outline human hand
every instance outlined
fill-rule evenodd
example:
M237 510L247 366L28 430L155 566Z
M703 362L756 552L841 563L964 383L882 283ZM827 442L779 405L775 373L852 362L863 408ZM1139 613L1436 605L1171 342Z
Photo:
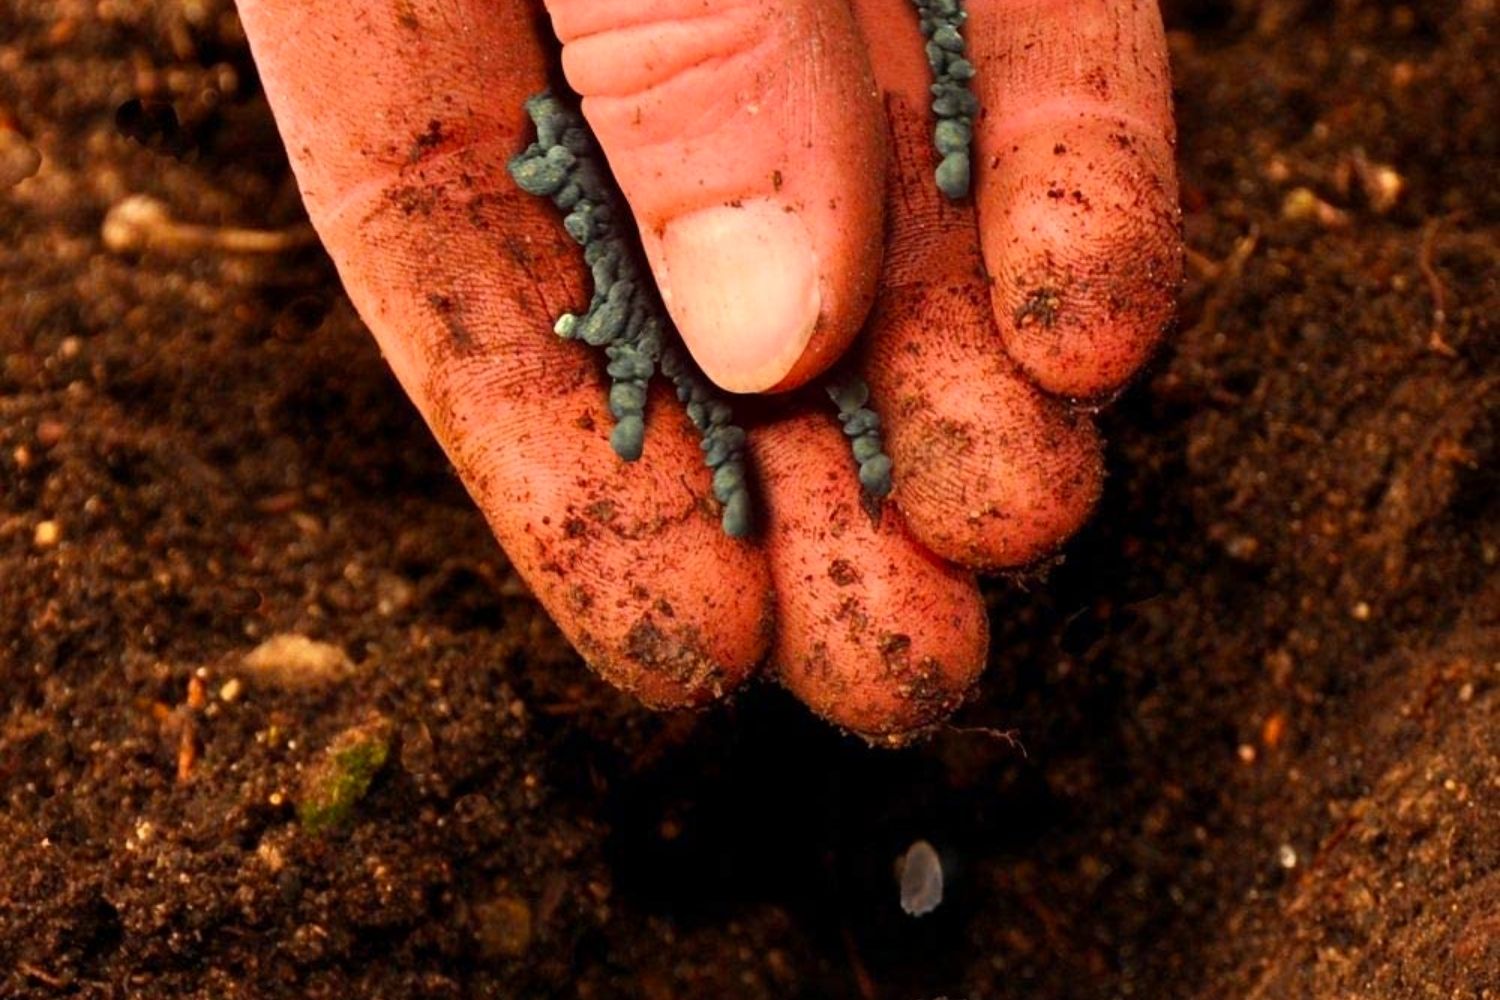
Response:
M1169 319L1180 268L1166 52L1158 12L1148 0L969 0L965 35L981 108L975 127L973 198L950 204L936 191L924 40L908 0L551 0L552 23L528 0L241 0L242 18L310 214L356 306L522 575L574 645L602 676L656 707L701 704L739 685L766 657L779 679L822 716L868 737L897 740L947 715L979 675L987 653L986 615L972 571L1025 565L1048 555L1088 516L1100 489L1099 443L1085 406L1117 390L1148 356ZM873 518L867 510L834 414L795 395L766 396L750 429L750 456L760 480L761 530L750 543L724 536L694 429L668 391L652 391L644 456L627 465L610 448L605 376L584 347L551 334L552 319L587 302L587 272L551 207L516 188L505 165L532 137L522 103L548 84L552 29L564 41L563 66L631 207L664 299L696 361L720 385L739 392L794 389L834 362L862 328L858 365L871 387L894 468L895 494Z

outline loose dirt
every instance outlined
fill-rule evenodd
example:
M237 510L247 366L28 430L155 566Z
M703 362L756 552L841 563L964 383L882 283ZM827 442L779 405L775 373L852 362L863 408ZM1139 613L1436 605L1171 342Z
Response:
M640 710L589 675L528 596L378 356L317 246L297 246L303 214L232 8L225 0L0 0L0 135L16 172L39 150L41 171L0 196L0 996L862 998L1484 997L1500 991L1500 376L1495 5L1485 0L1400 4L1287 0L1170 2L1190 269L1179 332L1151 371L1107 413L1111 478L1104 507L1045 583L993 585L994 660L982 693L949 730L914 750L878 753L828 730L769 686L704 715L662 716ZM288 231L281 253L109 251L100 234L110 208L144 193L184 222ZM942 906L919 920L901 912L894 862L919 838L938 848L947 874ZM298 816L309 800L343 809L312 830Z

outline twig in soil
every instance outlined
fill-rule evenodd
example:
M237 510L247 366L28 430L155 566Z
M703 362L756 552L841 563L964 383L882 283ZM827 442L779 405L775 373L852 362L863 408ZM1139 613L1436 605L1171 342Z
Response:
M945 725L944 731L959 734L976 734L983 735L1004 743L1020 753L1023 759L1028 759L1029 755L1024 745L1019 739L1019 729L1003 730L991 727L975 726L961 726Z
M146 195L132 195L115 204L107 214L101 228L101 235L106 248L114 252L129 252L147 250L179 255L189 255L205 250L219 250L234 253L267 254L287 252L313 243L317 237L309 225L296 225L283 230L262 230L232 227L216 227L180 222L172 217L166 205Z
M1198 320L1183 336L1183 340L1191 340L1197 335L1214 329L1221 311L1239 282L1244 266L1256 250L1260 235L1258 229L1252 228L1249 233L1237 240L1229 256L1223 262L1216 262L1199 254L1190 254L1188 259L1189 265L1202 274L1205 284L1212 286L1212 290L1208 293Z
M1441 220L1434 218L1427 223L1423 230L1417 260L1418 269L1426 281L1433 301L1432 326L1429 333L1428 348L1447 357L1457 357L1457 351L1442 337L1442 331L1447 319L1445 287L1432 262L1433 250Z
M1222 269L1221 263L1191 247L1184 247L1184 253L1187 269L1191 276L1207 284L1216 281Z
M197 755L196 728L191 718L184 716L180 722L177 758L176 780L180 783L187 783L191 778Z
M70 986L69 980L55 976L27 962L19 962L16 968L24 976L36 980L53 989L61 989Z
M207 706L207 691L202 673L195 673L189 677L185 702L172 708L161 702L153 702L150 707L151 713L160 726L163 737L170 740L175 733L176 739L176 779L179 784L184 784L191 780L198 755L198 735L194 716Z

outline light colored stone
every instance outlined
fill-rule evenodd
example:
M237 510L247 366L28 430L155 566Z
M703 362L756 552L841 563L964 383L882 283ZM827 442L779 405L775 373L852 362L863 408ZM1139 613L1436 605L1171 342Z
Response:
M244 657L243 665L254 680L285 688L311 688L335 683L352 675L356 668L341 647L311 639L300 634L282 633L267 639Z

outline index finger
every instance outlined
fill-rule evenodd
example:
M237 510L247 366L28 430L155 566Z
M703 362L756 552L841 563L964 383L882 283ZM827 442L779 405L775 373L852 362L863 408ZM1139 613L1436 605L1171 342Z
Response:
M641 460L626 466L610 447L605 381L593 357L550 332L554 316L587 302L579 253L548 206L518 190L505 167L528 141L523 101L546 86L547 69L537 6L518 0L400 0L390 3L242 0L239 10L309 213L353 301L401 382L443 445L518 570L572 642L603 676L655 706L703 702L741 681L762 657L770 638L769 572L759 549L724 536L694 430L679 407L659 393L651 401L652 430Z

